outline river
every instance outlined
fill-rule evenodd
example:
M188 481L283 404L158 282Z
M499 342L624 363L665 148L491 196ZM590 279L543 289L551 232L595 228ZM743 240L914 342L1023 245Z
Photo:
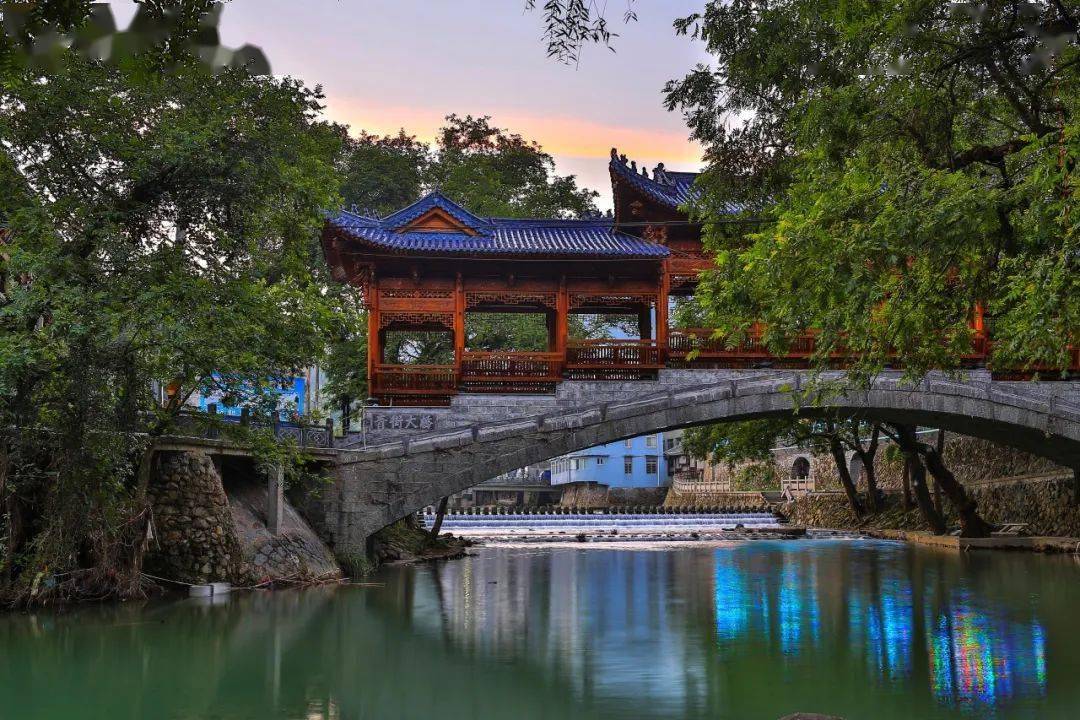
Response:
M583 548L576 546L478 548L471 557L435 564L384 569L369 586L233 594L215 603L187 600L80 608L68 613L16 614L0 617L0 718L99 719L104 718L379 720L692 718L770 720L795 711L830 713L849 719L1076 718L1080 712L1080 566L1073 558L979 553L962 556L886 542L855 540L754 541L720 546Z

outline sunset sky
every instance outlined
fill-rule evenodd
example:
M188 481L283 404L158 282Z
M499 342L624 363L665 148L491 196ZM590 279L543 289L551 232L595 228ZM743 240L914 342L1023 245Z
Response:
M220 27L223 44L233 48L250 42L265 49L275 74L291 75L324 87L329 118L375 133L395 133L400 128L429 140L447 113L491 115L494 122L541 143L556 158L559 172L576 174L583 184L601 192L601 206L611 205L606 163L611 146L650 167L662 160L670 170L698 170L701 149L689 142L682 116L663 109L661 91L666 80L680 77L697 63L709 60L700 44L674 34L671 21L701 8L701 0L636 0L637 23L622 24L623 0L609 2L609 20L620 35L614 42L616 53L601 47L587 47L578 66L569 67L546 57L540 11L524 12L524 0L234 0L226 5ZM119 26L126 26L135 4L113 3Z

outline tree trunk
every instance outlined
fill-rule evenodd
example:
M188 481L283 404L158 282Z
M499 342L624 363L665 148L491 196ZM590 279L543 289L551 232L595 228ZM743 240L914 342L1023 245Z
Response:
M966 492L962 485L948 469L937 449L927 446L924 453L927 468L934 477L938 486L942 488L957 512L960 520L962 537L989 537L991 530L990 525L984 521L978 513L976 503Z
M942 489L941 484L931 469L931 474L934 478L933 493L935 508L939 514L944 515L944 504L942 494ZM944 430L939 429L937 434L936 445L937 452L939 456L943 456L945 435Z
M947 530L943 517L934 507L926 482L926 469L919 455L919 446L914 426L896 426L897 433L895 437L898 444L905 455L906 474L914 490L916 502L927 524L935 535L944 535Z
M910 465L905 461L903 468L902 479L903 501L903 509L907 511L911 510L914 504L912 497L912 493L910 477Z
M144 450L140 460L136 475L137 481L134 499L134 505L142 514L140 522L136 523L134 531L134 547L130 561L130 587L124 592L133 596L138 596L144 559L147 548L146 540L151 519L151 514L149 504L147 500L149 486L154 469L157 452L156 448L157 438L152 437L148 446Z
M841 482L853 511L858 519L864 515L864 510L858 495L857 489L851 477L842 445L837 435L833 432L830 436L830 448Z
M936 535L943 535L948 531L941 514L937 512L933 505L932 499L926 484L926 469L916 451L905 452L906 463L913 487L916 502L924 518L932 533Z
M882 500L876 482L876 476L875 461L879 438L880 427L876 423L873 428L871 439L868 448L864 451L861 446L861 441L856 438L857 446L856 451L862 462L866 479L870 510L874 513L880 513L883 509Z
M0 435L0 502L2 502L5 495L8 470L8 448L6 438Z
M449 496L444 496L439 502L434 523L428 535L428 542L433 542L438 537L447 508Z
M0 437L0 513L4 513L8 510L7 493L8 455L7 442L5 438ZM9 515L8 528L8 541L4 548L3 557L3 568L0 580L5 585L10 581L11 571L11 563L14 553L14 518Z

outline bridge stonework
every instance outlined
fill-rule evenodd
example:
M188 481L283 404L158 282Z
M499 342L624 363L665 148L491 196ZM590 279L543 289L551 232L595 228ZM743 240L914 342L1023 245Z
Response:
M334 481L322 498L323 525L338 554L362 552L369 536L381 528L449 494L464 490L498 474L563 454L647 433L719 421L743 420L792 413L797 405L806 416L834 410L843 414L936 427L1009 445L1073 468L1080 468L1080 381L1043 383L992 381L986 372L970 372L960 378L934 373L913 386L890 372L877 377L869 387L845 388L841 372L818 377L830 387L811 403L806 396L812 379L807 371L662 370L655 381L611 382L563 382L551 396L458 395L450 408L369 408L365 418L366 436L352 435L339 449Z

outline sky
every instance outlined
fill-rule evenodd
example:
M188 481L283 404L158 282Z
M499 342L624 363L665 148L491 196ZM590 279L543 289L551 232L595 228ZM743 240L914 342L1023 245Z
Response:
M683 76L695 64L709 61L701 44L673 34L672 20L700 9L704 0L635 0L638 21L623 25L624 0L608 0L608 20L620 36L614 39L615 53L599 46L586 48L575 67L547 58L540 11L524 12L524 0L233 0L226 5L219 28L223 45L234 48L250 43L265 50L275 75L289 75L325 89L327 118L377 134L396 133L399 128L429 141L447 113L490 115L494 123L538 142L555 157L559 174L576 174L581 184L599 191L601 208L610 207L609 153L612 146L650 168L661 161L671 170L699 170L701 149L690 141L681 114L664 110L661 91L666 81ZM133 2L113 2L117 25L124 27L135 10Z

